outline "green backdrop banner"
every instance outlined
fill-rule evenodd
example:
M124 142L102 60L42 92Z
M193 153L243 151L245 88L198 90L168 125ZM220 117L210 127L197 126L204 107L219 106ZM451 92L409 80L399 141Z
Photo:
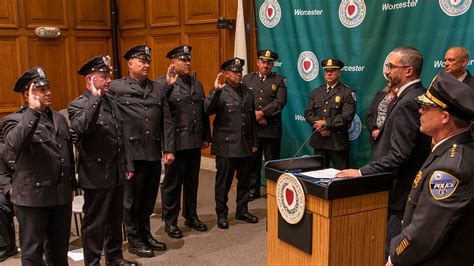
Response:
M311 127L304 121L303 114L311 91L325 82L320 63L324 58L333 57L341 59L345 64L340 80L354 89L357 96L357 114L350 129L351 147L351 165L357 167L367 163L370 158L369 134L365 126L365 115L374 95L386 85L383 73L383 65L389 52L399 46L413 46L420 50L424 57L424 65L422 75L422 83L427 87L436 73L444 70L444 54L450 46L462 46L474 52L474 13L471 0L382 0L378 1L350 0L256 0L258 49L273 49L280 55L273 70L287 77L288 101L283 113L282 157L291 157L311 132ZM307 145L299 155L312 154L312 149ZM472 69L474 60L470 60L468 69Z

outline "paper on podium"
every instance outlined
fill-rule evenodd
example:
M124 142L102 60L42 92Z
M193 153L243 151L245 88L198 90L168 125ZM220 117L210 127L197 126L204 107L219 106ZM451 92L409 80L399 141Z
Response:
M302 172L300 174L306 177L316 178L321 179L330 179L335 178L335 175L341 171L333 168L328 168L326 169L318 170L314 171Z

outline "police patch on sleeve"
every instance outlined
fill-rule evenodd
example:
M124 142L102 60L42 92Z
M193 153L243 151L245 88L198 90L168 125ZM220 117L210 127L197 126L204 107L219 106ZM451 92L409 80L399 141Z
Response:
M459 183L459 180L450 174L443 171L438 170L433 173L430 179L429 185L431 194L435 200L442 200L447 198L451 196L456 190Z

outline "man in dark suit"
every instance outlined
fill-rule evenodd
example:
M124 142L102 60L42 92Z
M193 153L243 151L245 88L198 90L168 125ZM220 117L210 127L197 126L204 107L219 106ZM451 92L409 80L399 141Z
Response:
M257 152L252 157L250 201L260 197L262 158L264 156L265 161L280 159L280 151L282 131L282 127L281 112L287 101L287 89L284 77L276 73L271 72L274 64L274 61L278 59L278 54L268 49L258 51L258 56L257 63L258 71L247 75L243 79L242 84L248 88L254 96L255 114L257 122L256 133L258 138L259 148Z
M17 81L13 90L22 94L26 102L21 109L5 117L3 121L5 136L5 145L16 160L12 188L10 193L19 225L19 231L22 265L44 265L43 254L47 265L68 265L67 253L69 244L72 204L72 192L76 186L73 152L71 139L66 118L50 108L52 101L50 86L42 67L34 67L22 75Z
M450 73L457 79L463 82L473 89L474 89L474 78L466 68L469 63L470 59L470 55L469 50L463 47L451 47L446 51L444 61L445 59L445 69L446 73Z
M197 205L197 197L201 156L201 149L207 148L211 139L209 118L204 112L204 104L205 94L201 82L191 76L191 46L181 46L168 51L167 56L171 61L166 75L157 79L160 89L166 91L173 121L176 129L175 134L175 160L173 164L166 166L162 189L163 220L165 221L165 230L170 237L181 238L183 234L177 225L181 199L181 189L183 189L183 215L185 219L185 225L200 231L207 231L207 226L200 221L196 211Z
M322 61L326 83L315 89L311 93L309 101L304 113L305 120L312 126L314 132L310 141L310 146L314 148L314 154L324 156L325 168L328 168L331 161L335 169L343 169L349 167L349 136L348 129L355 115L356 107L355 94L351 88L341 83L339 79L341 69L344 65L342 61L330 58Z
M125 181L124 190L124 223L129 245L129 251L141 257L154 257L153 250L162 251L166 249L166 245L156 240L150 232L150 217L153 212L159 188L161 168L162 151L164 164L171 164L174 159L174 128L165 92L159 87L157 83L148 79L150 56L150 48L144 44L130 48L123 57L128 61L129 75L121 79L112 81L110 85L110 90L117 102L118 110L124 121L123 125L124 131L123 136L127 162L127 172L134 172L133 178Z
M393 50L388 57L384 67L384 71L388 80L388 87L397 89L397 97L388 108L385 123L375 143L373 156L375 160L359 169L348 169L340 172L336 177L351 177L386 172L391 172L393 176L393 186L389 194L387 238L387 252L389 247L391 238L400 233L405 204L413 181L419 168L428 155L431 142L430 138L419 131L420 124L417 103L414 99L426 91L419 79L423 64L423 57L417 49L412 47L400 47Z
M81 228L84 257L85 265L99 265L103 247L107 265L138 265L122 258L122 240L123 192L123 179L131 179L134 172L125 172L125 159L122 134L122 122L118 116L115 101L107 94L111 82L109 62L105 56L98 56L88 60L77 73L85 77L86 89L84 93L69 104L68 112L72 127L78 138L76 145L79 152L78 168L79 176L79 187L84 190L84 204L83 209L84 215Z
M14 207L10 200L10 196L14 167L14 160L6 148L3 142L3 135L0 135L0 262L4 261L8 258L18 253L15 241L14 221L13 223L14 215ZM3 132L0 126L0 134Z
M237 205L235 218L250 223L258 223L258 218L247 211L250 191L250 170L252 153L256 151L258 143L255 129L256 123L253 96L246 86L242 86L242 68L245 63L244 60L236 57L225 61L221 66L222 72L217 75L213 88L205 101L205 110L208 115L216 114L213 124L213 131L212 154L216 155L216 178L215 191L216 211L218 220L217 226L222 229L229 228L227 217L228 213L227 201L235 171L237 180Z
M451 75L440 72L426 93L416 99L421 105L420 131L433 138L434 147L413 181L411 191L409 195L403 220L402 232L392 240L388 265L455 265L473 265L474 229L474 141L469 132L470 123L474 117L474 91Z

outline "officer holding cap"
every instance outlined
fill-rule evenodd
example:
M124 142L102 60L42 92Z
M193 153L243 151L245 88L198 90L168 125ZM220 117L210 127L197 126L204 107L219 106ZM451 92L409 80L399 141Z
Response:
M160 178L162 153L163 151L163 162L170 165L174 159L174 128L165 92L159 87L157 83L148 79L150 63L150 48L146 45L139 45L129 49L123 57L128 61L129 75L121 79L112 81L110 85L110 90L117 102L119 112L123 119L123 131L124 145L127 158L127 172L134 172L133 178L125 181L124 192L124 223L128 239L130 252L141 257L154 257L154 251L162 251L166 249L166 245L156 240L150 232L150 217L153 212L158 192Z
M72 192L76 186L74 167L73 148L66 118L50 108L52 100L50 84L42 67L33 67L22 75L17 81L13 90L22 94L25 101L23 107L14 113L7 116L3 119L5 145L16 160L12 188L10 193L19 225L19 233L22 265L41 265L45 263L49 265L68 265L67 255L69 244L72 204Z
M218 220L217 226L222 229L229 228L227 217L228 213L227 201L235 171L237 180L237 206L235 218L250 223L258 223L258 218L247 211L250 191L250 170L252 153L257 151L258 142L255 129L256 125L255 112L253 96L246 86L242 85L242 68L245 63L244 60L236 57L225 61L221 66L222 72L217 75L213 88L205 101L205 110L208 115L216 114L213 124L213 131L212 154L216 155L216 178L215 191L216 211Z
M310 146L314 148L315 155L323 155L326 169L332 162L335 169L345 169L349 167L349 140L348 129L354 117L356 108L355 94L351 88L341 83L339 79L341 70L344 65L342 61L330 57L329 59L323 60L321 64L324 70L324 76L327 83L313 90L304 114L305 119L313 128L313 134L310 141Z
M474 261L474 254L472 250L474 243L472 236L474 232L474 183L473 175L474 171L474 141L469 131L470 124L474 116L474 91L467 85L457 80L453 75L441 72L434 79L428 90L416 99L420 105L420 131L432 137L434 145L430 154L415 177L406 205L403 221L401 234L393 238L390 247L390 257L387 265L419 265L472 265Z
M86 265L96 265L100 264L101 253L103 248L107 265L138 265L122 258L122 252L123 183L125 178L130 179L134 172L125 173L125 159L122 132L122 122L117 113L116 103L107 93L109 89L111 70L109 61L106 56L99 55L89 60L78 70L78 74L84 76L86 89L84 93L69 104L68 110L71 126L78 138L76 145L79 152L78 167L80 188L84 191L84 204L83 208L84 214L81 225L81 234L84 252L84 261Z
M166 76L161 77L156 80L162 90L166 91L173 121L175 126L175 160L173 164L166 166L165 175L162 186L162 196L163 218L165 222L165 231L171 237L180 239L183 235L177 223L181 202L181 192L183 188L183 216L185 220L185 225L198 231L207 231L207 226L200 221L196 211L197 205L197 197L201 156L201 149L207 148L211 139L209 118L204 111L204 105L205 93L201 82L191 76L191 53L192 47L187 45L177 47L169 51L166 56L171 61Z
M282 123L281 114L287 100L287 88L285 82L285 77L271 71L275 62L278 58L278 54L268 49L258 51L258 56L257 63L258 71L249 74L244 77L242 83L245 86L251 91L254 97L255 109L255 114L257 122L256 132L259 144L259 148L252 158L251 181L251 190L250 201L260 197L262 154L264 157L265 161L280 159L280 147L282 132Z

